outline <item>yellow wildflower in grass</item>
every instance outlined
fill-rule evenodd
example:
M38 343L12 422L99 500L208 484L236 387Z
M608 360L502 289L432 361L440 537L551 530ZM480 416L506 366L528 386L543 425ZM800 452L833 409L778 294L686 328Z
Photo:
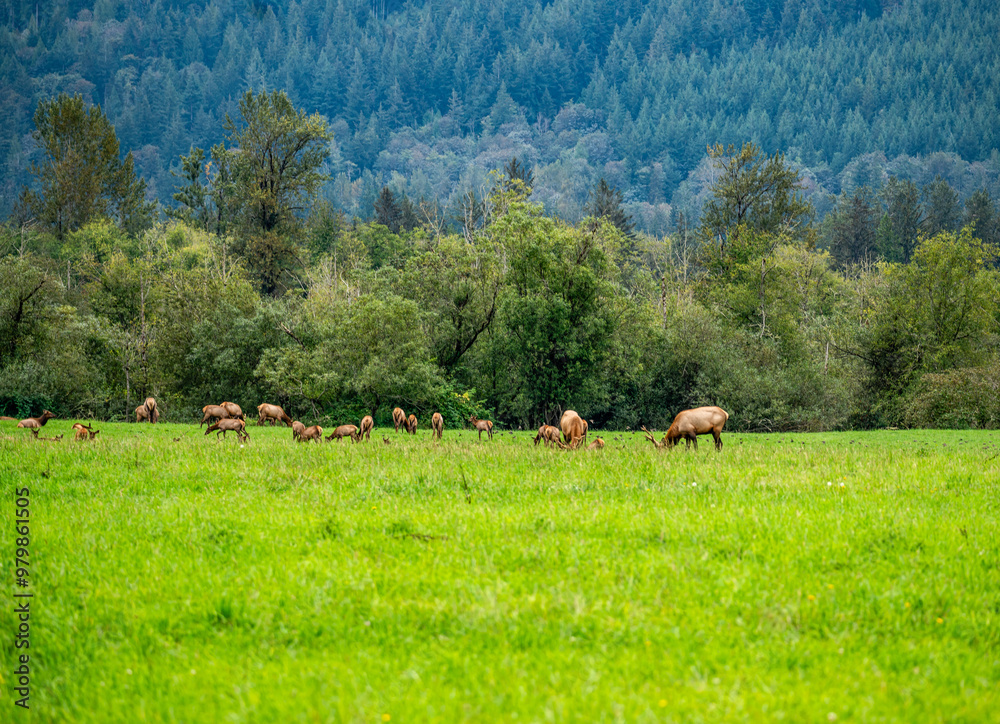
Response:
M810 594L809 596L808 594L808 600L811 601L815 601L816 597L814 595Z
M668 702L664 699L660 699L662 700L659 700L658 705L662 708L666 707Z
M391 717L388 713L384 713L382 716L382 722L386 722L390 721Z
M940 618L940 617L936 619L937 624L941 624L944 622L943 618Z
M904 605L905 608L910 608L910 604L909 602L905 602Z

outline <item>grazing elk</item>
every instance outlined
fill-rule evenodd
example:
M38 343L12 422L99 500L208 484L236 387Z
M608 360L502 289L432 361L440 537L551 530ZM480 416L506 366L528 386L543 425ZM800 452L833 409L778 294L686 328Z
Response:
M305 442L314 441L318 443L321 441L323 429L317 425L312 425L314 426L307 427L301 434L299 438L299 442Z
M409 434L414 435L416 434L418 423L416 416L412 414L410 414L406 422L406 430Z
M393 422L396 433L401 427L406 428L407 418L405 412L399 407L395 407L392 413Z
M100 431L101 430L94 431L90 425L85 425L81 423L75 423L72 427L74 431L74 439L77 441L93 440Z
M305 429L304 424L299 421L293 421L292 424L293 441L298 440L301 436Z
M227 419L230 417L228 411L224 407L217 405L205 405L202 409L204 415L199 427L214 418L218 418L218 420Z
M538 433L534 439L534 443L537 447L538 442L543 442L547 448L559 442L559 438L560 432L558 428L550 425L543 425L539 428Z
M267 403L263 403L257 406L258 414L259 412L258 426L262 425L269 420L272 426L277 422L282 422L290 426L292 425L292 420L280 406Z
M362 436L367 441L369 441L371 432L374 426L374 420L369 414L362 418L360 423L359 440Z
M443 438L443 429L444 423L442 415L436 411L432 416L431 426L433 432L432 437L439 440Z
M44 426L49 419L55 418L54 414L45 409L39 417L32 418L30 417L22 420L17 424L17 428L33 429L37 430Z
M570 447L576 449L581 443L586 442L588 430L588 423L573 410L566 410L563 414L560 421L560 426L564 440Z
M715 449L720 452L722 448L721 432L728 418L728 413L718 407L711 406L686 410L678 413L673 422L661 441L657 442L651 433L643 427L647 439L657 447L673 448L681 439L685 439L687 449L694 443L694 450L698 450L697 436L711 433L715 441Z
M226 417L221 419L212 425L206 430L205 435L207 435L211 432L216 430L218 440L220 432L224 439L228 431L234 431L237 435L240 441L249 441L249 436L245 429L245 421Z
M226 410L230 418L237 419L245 419L244 413L239 405L232 402L224 401L219 405Z
M360 441L360 436L358 433L358 427L351 424L338 426L326 439L328 441L335 439L339 442L343 437L348 436L355 442Z
M488 434L488 439L492 441L493 435L493 425L492 421L479 419L474 416L470 416L469 421L478 432L479 441L481 441L482 432L486 431Z

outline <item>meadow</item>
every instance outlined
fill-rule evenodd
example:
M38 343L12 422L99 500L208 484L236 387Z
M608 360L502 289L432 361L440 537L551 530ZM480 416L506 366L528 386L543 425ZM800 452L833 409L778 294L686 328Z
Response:
M606 450L569 452L532 446L533 433L498 433L491 443L452 429L436 444L425 427L415 438L378 428L369 443L292 444L290 429L249 427L251 442L218 441L192 425L101 424L94 443L38 442L11 423L0 423L0 548L3 721L76 722L288 722L621 721L634 722L975 722L996 721L1000 672L1000 433L989 431L912 431L750 435L724 433L721 454L704 437L699 452L656 450L637 433L603 433ZM30 716L12 707L15 489L29 487L32 690ZM68 432L70 421L53 420L42 435Z

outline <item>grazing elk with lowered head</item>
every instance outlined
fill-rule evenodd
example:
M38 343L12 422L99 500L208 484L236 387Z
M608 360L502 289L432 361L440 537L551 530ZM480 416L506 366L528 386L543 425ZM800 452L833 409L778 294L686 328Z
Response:
M299 421L293 421L292 424L293 441L298 440L301 436L305 429L304 424Z
M443 428L444 424L443 417L440 413L436 412L432 416L431 424L434 438L439 440L443 438Z
M712 434L715 441L715 447L717 451L721 451L723 444L721 438L721 432L728 418L728 413L716 406L711 406L682 411L676 417L661 441L657 442L651 433L645 427L641 428L646 434L646 438L657 447L673 448L683 438L686 442L686 447L690 448L693 442L694 450L698 450L697 435Z
M339 442L343 437L348 436L355 442L360 441L360 436L358 433L358 427L351 424L338 426L326 439L328 441L335 439Z
M416 416L412 414L410 414L407 419L406 424L406 430L409 434L414 435L416 434L418 423Z
M538 433L534 439L534 443L537 447L538 442L543 442L547 448L559 442L559 438L560 432L558 428L550 425L543 425L539 428Z
M249 436L245 429L245 421L226 417L213 424L206 430L205 435L215 430L218 438L220 433L224 439L228 431L234 431L237 435L240 441L249 441Z
M474 416L470 416L469 421L478 432L479 439L481 442L481 436L484 431L488 433L488 439L492 441L493 435L493 425L492 421L486 420L481 420Z
M306 428L301 434L299 438L299 442L305 442L314 441L318 443L321 441L322 437L323 428L317 425L313 425Z
M374 421L371 415L367 415L361 419L360 423L359 440L362 436L367 441L369 441L371 432L374 426Z
M393 408L392 417L395 431L398 432L401 427L405 430L407 421L406 413L399 407Z
M280 406L267 403L263 403L257 406L258 414L259 412L258 426L262 425L269 420L272 426L277 422L282 422L291 427L293 421L291 419Z
M217 405L207 405L202 408L203 418L199 426L200 427L214 418L220 420L230 418L228 411L224 407Z
M565 443L575 450L581 443L586 442L588 430L588 423L573 410L566 410L563 414L560 421L560 426Z
M31 418L31 417L21 420L16 427L19 428L32 429L36 430L44 426L49 419L55 418L54 414L47 410L44 410L41 416Z

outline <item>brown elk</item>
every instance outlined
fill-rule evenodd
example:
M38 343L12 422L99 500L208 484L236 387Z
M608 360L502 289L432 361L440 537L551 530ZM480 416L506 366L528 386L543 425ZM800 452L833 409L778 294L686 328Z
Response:
M218 418L218 420L227 419L230 417L228 411L224 407L217 405L205 405L202 409L204 415L199 427L214 418Z
M560 426L564 440L570 447L576 449L581 443L586 442L588 430L588 423L573 410L566 410L563 414L560 421Z
M543 442L547 448L559 442L560 430L552 425L543 425L539 428L538 433L534 439L534 443L537 447L538 442Z
M57 442L61 441L64 436L63 434L53 437L40 437L38 428L32 428L31 431L35 439L45 441L53 441Z
M226 410L230 418L237 419L245 419L244 413L239 405L232 402L224 401L219 405Z
M432 437L436 439L443 439L443 431L444 421L442 415L436 411L432 416L431 427L432 425Z
M159 413L156 401L153 397L147 397L144 403L143 403L147 409L149 422L153 424L157 423L159 419Z
M54 414L45 409L40 417L30 418L26 418L17 423L17 428L34 429L40 429L50 419L56 418Z
M149 413L148 409L144 403L135 408L136 423L147 422L149 421Z
M304 424L299 421L293 421L292 424L293 441L298 440L305 429Z
M401 427L405 430L407 421L406 413L399 406L393 409L392 415L395 431L398 432Z
M348 436L355 442L360 441L360 436L358 433L358 427L351 424L338 426L326 439L328 441L335 439L339 442L343 437Z
M601 450L606 446L602 438L596 438L593 442L588 445L586 449L589 450Z
M0 416L0 421L13 421L17 419L17 418L12 417L8 416Z
M488 439L492 441L493 435L493 425L492 421L486 420L481 420L474 416L470 416L469 421L478 432L479 441L481 441L482 432L486 431L488 434Z
M263 403L257 406L258 414L259 412L258 426L262 425L269 420L272 426L277 422L282 422L289 426L292 426L292 420L280 406L267 403Z
M237 435L240 441L249 441L249 436L245 429L245 421L226 417L219 420L208 428L205 433L206 435L215 430L218 438L220 433L224 439L228 431L234 431Z
M645 427L641 428L646 434L646 438L657 447L673 448L682 438L686 441L686 447L690 448L693 442L696 452L698 448L697 435L712 434L715 441L715 447L717 451L721 451L723 444L721 438L721 432L728 418L728 413L719 407L711 406L682 411L675 417L673 422L661 441L657 442L651 433Z
M299 438L299 442L305 442L314 441L318 443L321 441L322 437L323 428L317 425L312 425L314 426L307 427L301 434Z
M100 431L94 431L90 425L85 425L81 423L76 423L71 427L74 431L74 439L78 441L93 440Z
M412 414L410 414L406 422L406 430L409 434L414 435L416 434L418 423L416 416Z
M359 438L363 437L367 441L369 441L371 432L374 426L374 420L369 414L362 418L360 425Z

